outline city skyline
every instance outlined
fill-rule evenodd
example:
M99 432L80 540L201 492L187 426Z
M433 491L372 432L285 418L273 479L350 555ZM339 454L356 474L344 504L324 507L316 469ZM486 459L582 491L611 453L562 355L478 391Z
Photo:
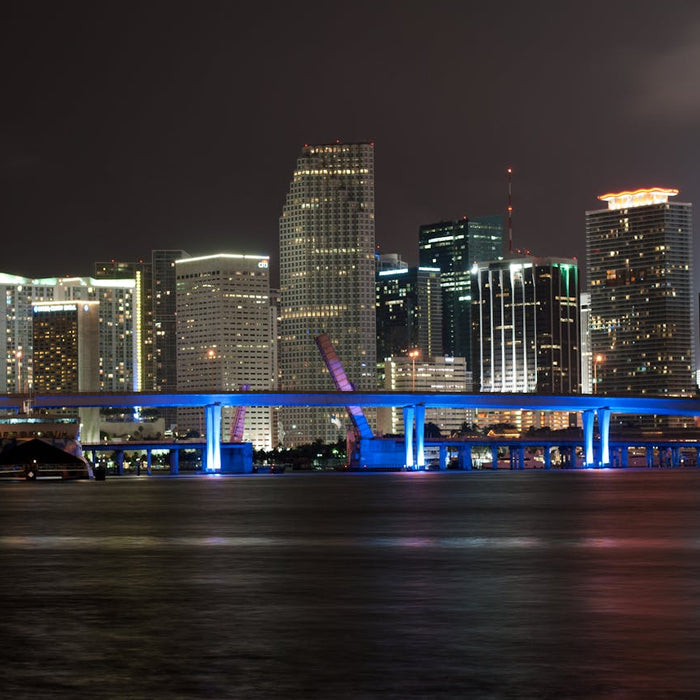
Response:
M700 112L693 67L700 52L695 28L700 22L700 7L679 0L666 9L652 3L588 4L586 11L544 2L537 13L514 2L492 9L469 3L432 8L402 3L356 4L350 17L340 9L309 2L303 14L286 7L272 20L255 7L242 14L224 4L211 3L190 13L170 7L120 5L120 9L78 3L49 12L16 5L11 9L4 49L10 70L0 143L0 176L4 180L2 218L8 272L34 277L89 274L93 260L136 260L150 249L184 249L202 255L230 249L271 255L273 282L277 272L277 221L286 191L289 164L304 143L375 141L376 149L377 241L384 252L403 251L413 265L419 226L444 219L505 213L507 201L506 167L513 167L514 246L542 255L584 258L585 230L583 215L601 192L656 185L677 187L688 202L700 200L700 179L695 170L693 126ZM26 240L35 241L37 253L26 256Z

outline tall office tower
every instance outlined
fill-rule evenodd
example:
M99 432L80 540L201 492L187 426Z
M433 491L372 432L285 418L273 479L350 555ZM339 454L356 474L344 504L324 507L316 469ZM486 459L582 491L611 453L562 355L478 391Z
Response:
M567 394L580 392L579 276L576 261L565 259L525 257L509 260L481 263L474 266L472 279L474 351L473 372L475 388L483 392L527 392Z
M423 357L416 359L402 356L387 358L385 362L385 383L382 388L387 391L409 392L460 393L471 391L471 375L466 369L465 358L439 357ZM476 412L470 409L438 408L426 408L426 422L434 423L445 436L460 429L465 421L472 423ZM401 407L383 407L377 410L377 431L384 434L400 434L404 433L403 412Z
M99 391L133 391L135 386L137 354L134 344L134 320L139 314L133 309L136 302L134 279L54 278L31 279L13 275L0 274L0 292L5 304L5 313L0 314L0 355L4 357L5 371L0 373L0 391L8 392L33 389L32 326L33 304L42 301L78 302L83 301L99 301Z
M582 292L580 295L580 308L579 312L580 316L581 338L581 394L591 394L593 391L592 375L593 361L591 350L590 329L590 302L591 296L589 292Z
M694 363L692 248L692 204L668 201L679 191L660 187L602 195L599 199L608 203L607 209L586 212L586 250L591 303L591 344L594 357L600 356L600 362L595 363L596 393L616 395L625 394L668 396L690 396L695 392L692 371Z
M99 385L99 302L95 301L69 302L34 302L33 307L32 336L33 358L33 385L36 393L69 393L98 391ZM81 408L79 412L82 424L82 442L99 442L99 409Z
M436 268L412 267L408 268L378 271L376 281L377 345L377 357L379 362L391 356L406 355L410 349L419 349L421 357L442 356L442 298L440 284L440 271Z
M153 250L151 256L152 283L151 281L152 299L153 348L153 370L154 390L162 392L176 391L177 387L176 365L177 360L176 309L176 260L190 256L184 250ZM173 408L160 407L158 412L164 419L165 424L168 428L177 421L177 411Z
M281 386L283 390L306 391L333 390L334 386L314 342L314 337L324 333L330 337L351 381L358 390L373 390L376 386L375 244L374 199L374 149L371 143L336 144L305 146L299 156L280 219L280 277L281 289L280 354ZM332 443L347 434L333 422L336 411L322 409L290 408L280 412L284 443L288 445L308 443L318 439Z
M153 331L152 278L152 265L143 261L131 262L110 261L95 263L95 278L107 280L130 279L135 279L134 296L134 306L136 313L134 327L134 345L136 349L136 366L138 371L135 377L134 391L154 391L155 385L153 350L154 346Z
M445 221L420 227L419 242L419 262L422 267L438 267L442 272L441 283L443 294L443 349L448 355L466 357L467 368L471 368L471 270L473 263L501 259L503 250L503 217L499 215L471 218L464 217L458 221Z
M273 350L270 304L269 260L268 256L223 254L176 259L177 359L177 389L186 392L219 391L239 391L245 384L255 391L269 391L274 387ZM252 442L256 449L272 449L276 444L269 407L248 407L245 417L244 440ZM178 430L196 430L202 434L202 411L197 409L181 409L178 413ZM225 407L222 413L222 440L229 441L233 411Z

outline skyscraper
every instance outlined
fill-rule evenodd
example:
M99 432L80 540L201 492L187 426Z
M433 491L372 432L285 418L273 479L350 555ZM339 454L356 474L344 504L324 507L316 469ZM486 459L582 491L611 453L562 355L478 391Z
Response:
M467 368L471 368L471 268L474 262L485 262L501 258L503 249L503 218L498 215L470 218L464 217L458 221L447 221L421 226L419 236L419 262L422 267L438 267L441 272L441 284L443 295L443 349L446 354L466 358Z
M179 391L239 391L247 384L252 390L269 391L274 385L269 272L269 258L264 255L223 254L176 259L177 305L177 387ZM276 444L269 407L251 407L246 410L244 440L252 442L256 449L272 449ZM180 430L192 429L202 433L201 409L181 409L178 413L178 426ZM222 412L223 441L229 440L233 412L226 407Z
M375 247L374 196L374 146L370 143L305 145L298 159L280 219L280 283L281 287L280 360L281 389L298 391L333 390L333 383L314 343L314 337L326 332L333 343L350 380L358 390L370 390L376 387ZM280 412L285 445L301 444L319 439L329 443L345 437L332 421L337 411L290 408Z
M134 307L136 312L133 333L137 372L135 376L134 391L154 391L155 385L153 354L153 340L152 271L151 264L143 261L130 262L119 261L95 262L95 277L99 279L108 280L131 279L135 280L134 289L135 302Z
M473 361L474 388L483 392L542 393L570 394L580 392L579 278L576 261L567 259L525 257L475 265L472 278L474 350Z
M377 293L377 356L379 362L392 356L405 355L411 349L418 349L423 358L442 355L442 297L440 285L440 271L436 268L413 267L378 271L376 285Z
M602 195L598 199L607 202L608 208L586 212L586 248L590 295L590 329L592 354L601 358L595 368L597 394L648 394L662 396L691 396L694 392L693 363L692 228L692 204L668 201L679 191L665 188L648 188Z
M152 250L151 257L152 280L151 284L152 296L153 378L155 391L164 392L177 390L177 344L176 321L176 260L190 256L185 251L176 249L170 250ZM167 427L177 422L177 412L175 408L161 407L157 412L162 416Z
M135 391L137 386L139 354L135 342L137 320L140 316L138 295L135 290L136 282L133 278L111 279L97 279L88 277L68 278L47 278L33 279L0 273L0 292L5 304L4 313L0 314L0 349L5 361L5 371L0 374L0 389L4 392L33 389L33 346L32 331L33 305L37 302L49 301L64 302L99 302L99 387L99 391Z
M99 301L82 301L78 302L34 302L33 307L32 339L33 355L33 388L38 393L64 393L93 392L99 390ZM81 439L86 443L99 442L99 408L78 408L81 421Z

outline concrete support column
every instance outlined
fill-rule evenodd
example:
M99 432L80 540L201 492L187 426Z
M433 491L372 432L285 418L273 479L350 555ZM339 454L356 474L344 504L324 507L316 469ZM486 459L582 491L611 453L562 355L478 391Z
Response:
M147 474L150 476L152 473L152 450L149 448L146 453L147 455Z
M204 470L208 472L219 472L221 468L221 452L220 448L221 438L221 404L213 404L205 406L206 440L206 445L204 465Z
M522 446L518 448L518 469L523 471L524 467L524 451L525 453L524 446L523 448Z
M492 469L496 470L498 467L498 446L493 444L492 449Z
M458 468L461 470L472 470L472 448L471 444L465 444L459 446L458 457Z
M654 447L646 447L646 465L649 469L654 466Z
M544 466L545 470L551 470L551 449L549 445L545 445L543 448Z
M415 405L415 421L416 429L415 433L416 437L416 466L421 469L425 467L425 451L424 447L425 427L425 405Z
M676 468L680 467L680 447L675 446L671 448L671 453L672 467Z
M594 417L595 415L593 410L586 410L582 412L582 419L584 442L584 466L590 468L594 466L593 435L594 423Z
M413 406L405 406L403 409L404 435L405 443L405 466L408 468L415 468L413 446L414 418L415 412Z
M610 409L606 408L599 408L597 411L599 432L600 434L600 452L601 466L606 467L610 465L609 437L610 417Z
M620 466L623 468L627 468L629 465L629 445L623 445L620 449L621 453L620 455L621 461Z
M170 474L175 475L179 473L179 449L171 449L169 454Z
M695 465L696 467L700 466L700 447L696 447L696 461Z
M115 458L116 470L118 475L123 475L124 471L124 450L116 450L114 460Z
M442 443L439 448L439 469L444 471L447 467L447 447Z

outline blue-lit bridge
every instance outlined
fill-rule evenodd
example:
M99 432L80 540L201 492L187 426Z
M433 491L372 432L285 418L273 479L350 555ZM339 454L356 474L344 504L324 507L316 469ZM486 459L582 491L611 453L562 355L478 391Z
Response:
M221 470L221 407L254 406L340 407L350 404L361 408L380 407L395 407L403 410L406 439L402 441L400 460L405 467L425 467L424 425L426 408L446 408L488 410L515 410L579 412L582 416L584 459L585 466L607 466L611 463L609 431L611 414L683 416L700 416L700 400L677 398L617 397L598 395L565 395L473 393L369 392L248 392L174 393L97 393L13 395L0 395L0 408L19 411L31 397L31 407L39 409L74 408L198 407L204 409L206 420L206 446L204 460L205 470L215 472ZM396 465L399 455L387 449L388 443L380 438L362 438L359 446L362 464L368 468L379 467L389 463ZM598 422L598 439L595 445L594 425L596 417Z

